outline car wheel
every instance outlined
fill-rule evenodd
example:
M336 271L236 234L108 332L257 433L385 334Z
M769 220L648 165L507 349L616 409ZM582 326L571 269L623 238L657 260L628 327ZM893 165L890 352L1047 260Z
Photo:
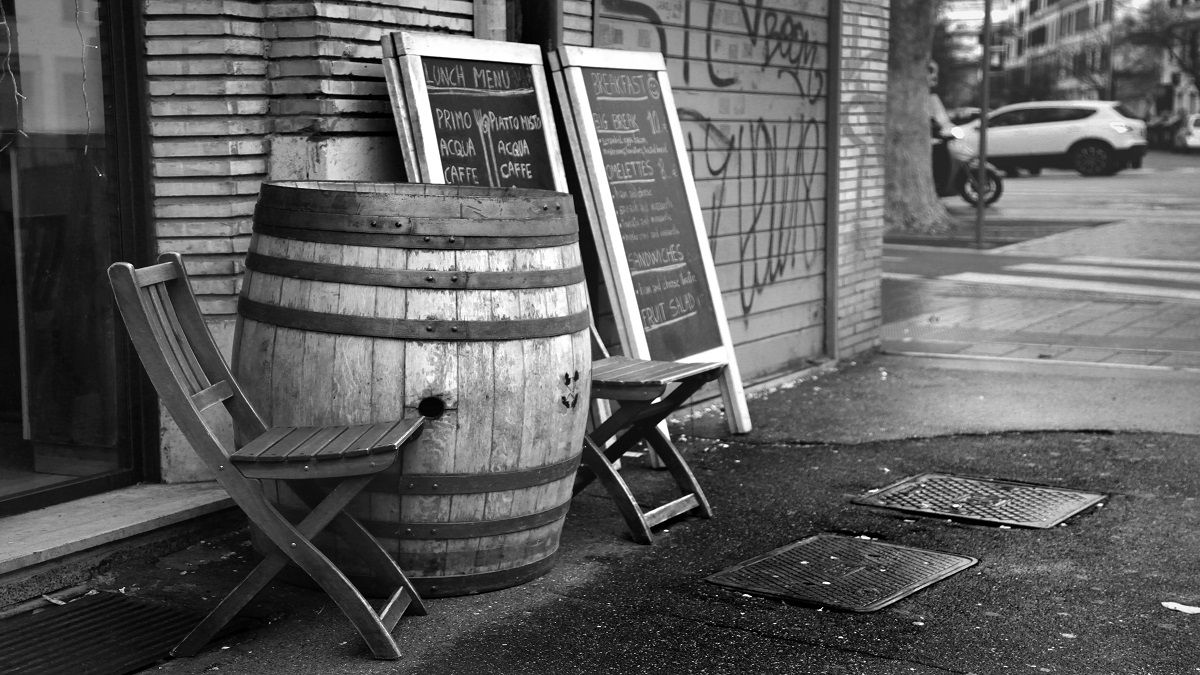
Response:
M1031 176L1039 176L1042 172L1042 166L1033 166L1028 168L1028 171Z
M1135 169L1141 169L1143 165L1143 160L1140 156L1131 160L1129 164L1130 168Z
M1020 174L1019 173L1019 169L1013 167L1011 168L1005 168L1004 171L1006 178L1018 178Z
M1102 143L1094 142L1086 142L1078 145L1072 150L1070 156L1072 167L1081 175L1090 176L1108 175L1114 173L1116 168L1113 159L1113 154L1110 148Z

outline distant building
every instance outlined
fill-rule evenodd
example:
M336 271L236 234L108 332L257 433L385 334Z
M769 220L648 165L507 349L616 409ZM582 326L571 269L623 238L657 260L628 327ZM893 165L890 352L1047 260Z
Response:
M1159 88L1160 66L1158 60L1144 50L1117 42L1116 26L1126 14L1137 10L1146 0L1134 0L1116 3L1112 0L1003 0L1007 19L996 31L1002 36L1004 56L1003 75L997 80L998 98L1006 102L1055 99L1119 99L1146 117L1153 113L1161 93Z
M1113 0L1006 0L1008 21L1003 28L1006 55L1003 81L1006 97L1012 101L1062 98L1067 99L1099 99L1113 97Z
M1200 88L1194 78L1181 70L1180 65L1163 54L1162 79L1164 94L1160 112L1200 113ZM1182 8L1185 16L1191 25L1190 40L1192 50L1200 50L1200 0L1168 0L1168 5L1173 8ZM1170 110L1163 110L1167 105ZM1194 53L1192 57L1200 57Z

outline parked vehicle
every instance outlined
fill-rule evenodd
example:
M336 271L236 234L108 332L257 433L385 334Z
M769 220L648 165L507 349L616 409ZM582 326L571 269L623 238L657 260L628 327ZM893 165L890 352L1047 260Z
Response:
M939 197L958 195L970 204L975 206L982 197L985 205L991 205L1000 198L1003 190L1002 181L998 170L990 164L986 165L984 188L980 189L978 169L979 171L980 159L970 146L963 143L964 133L960 127L941 128L934 124L933 129L933 176L936 190Z
M1045 167L1071 168L1086 176L1111 175L1127 167L1140 168L1146 149L1146 124L1118 102L1077 100L1073 101L1037 101L1007 105L997 109L988 116L988 159L1011 176L1023 168L1035 174ZM966 142L975 150L978 146L979 121L964 126L967 131Z
M1185 116L1178 130L1175 134L1173 139L1172 148L1177 151L1188 152L1200 150L1200 114L1191 114Z

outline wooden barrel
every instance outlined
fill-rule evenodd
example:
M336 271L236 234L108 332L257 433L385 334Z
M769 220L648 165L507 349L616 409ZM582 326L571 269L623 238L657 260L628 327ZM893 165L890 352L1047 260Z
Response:
M429 418L423 434L391 471L380 475L352 505L352 511L395 557L422 594L433 597L487 591L523 583L552 568L580 457L590 383L589 307L578 245L577 224L570 195L546 191L411 184L340 182L282 182L264 184L258 203L239 306L233 358L235 374L245 383L249 399L273 425L368 423L420 414ZM330 536L320 544L355 580L371 582L355 569L356 555ZM298 505L286 490L273 485L275 500L285 511Z

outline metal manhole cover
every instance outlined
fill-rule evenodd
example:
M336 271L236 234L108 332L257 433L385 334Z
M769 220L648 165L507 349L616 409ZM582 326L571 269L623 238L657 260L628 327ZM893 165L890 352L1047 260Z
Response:
M908 547L839 535L816 535L788 545L747 561L708 577L706 581L750 594L860 612L876 611L936 582L978 563L975 558Z
M1049 528L1105 499L1106 495L1070 489L994 479L966 477L934 473L927 473L899 481L874 493L854 499L856 503L922 514L989 523L1034 528Z

